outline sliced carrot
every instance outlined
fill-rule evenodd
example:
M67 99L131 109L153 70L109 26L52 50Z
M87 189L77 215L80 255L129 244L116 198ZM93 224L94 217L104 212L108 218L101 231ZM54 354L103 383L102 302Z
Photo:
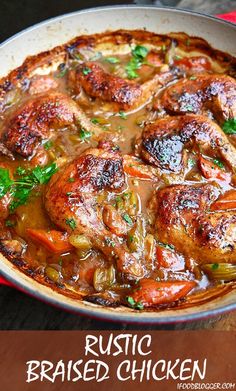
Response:
M50 251L56 253L62 253L70 251L74 248L69 242L67 234L59 231L53 230L45 231L47 230L39 229L29 229L31 228L27 229L27 233L32 240L37 242Z
M230 173L225 172L212 161L206 159L201 156L200 156L199 160L199 164L202 172L205 178L210 179L218 179L222 181L229 183L231 179L231 177Z
M236 209L236 190L229 190L223 195L218 198L211 206L211 210L223 210L232 209Z
M124 159L124 172L130 176L141 179L147 179L151 180L156 178L156 176L153 168L144 164L141 163L140 160L133 156L129 155L124 155L123 159Z
M184 264L185 264L183 256L181 256L173 251L170 250L159 245L156 248L156 253L158 266L174 270L183 270L184 268Z
M172 282L168 281L159 282L150 278L139 280L139 287L133 291L133 293L128 297L132 297L128 302L132 304L132 299L134 304L140 304L144 307L150 307L158 305L171 303L180 299L187 295L197 284L193 281L174 281Z

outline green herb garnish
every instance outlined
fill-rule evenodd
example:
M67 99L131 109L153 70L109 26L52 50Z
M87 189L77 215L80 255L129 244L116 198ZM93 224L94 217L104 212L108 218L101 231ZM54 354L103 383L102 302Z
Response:
M128 63L125 68L128 78L131 79L137 78L139 76L136 71L137 70L140 68L144 61L147 55L148 51L149 50L145 47L140 45L137 45L132 51L132 57Z
M82 128L81 130L80 128L79 136L81 140L85 140L91 137L91 133L88 131Z
M131 296L127 296L126 299L126 300L130 307L132 307L134 309L138 310L142 310L144 307L142 303L140 302L136 302Z
M76 227L76 223L74 219L73 218L70 218L66 219L66 223L73 231Z
M10 211L13 212L18 206L23 205L27 202L30 195L33 189L39 185L48 183L52 175L57 171L57 167L55 163L49 165L44 167L37 166L32 170L27 170L19 166L14 174L14 179L10 179L9 171L8 169L0 168L0 199L8 192L12 195L13 199L9 207Z
M122 119L126 120L127 118L127 116L125 112L123 111L119 111L119 115Z
M14 227L16 223L15 222L10 220L6 220L5 222L5 226L8 227Z
M116 57L109 57L105 58L105 61L112 64L116 64L120 62L120 60Z
M126 212L125 215L124 213L122 217L124 220L125 221L130 225L132 225L132 223L133 223L131 218L130 217Z
M132 54L133 56L142 60L146 57L148 53L148 49L146 47L139 45L138 45L132 50Z
M93 71L88 67L84 67L82 71L84 75L87 75Z
M94 124L99 124L99 120L96 118L92 118L90 121Z
M71 183L75 182L75 178L71 177L70 179L69 177L67 181L70 183Z
M236 134L236 118L232 119L230 119L224 122L223 126L222 128L225 134Z
M106 245L114 248L115 247L115 243L111 238L107 237L105 237L105 241Z
M49 140L45 143L44 142L44 146L43 144L45 150L49 150L53 145L53 142Z
M213 161L215 165L216 165L221 168L224 168L224 166L223 162L219 159L214 159Z
M184 108L185 111L193 111L194 110L193 106L189 104L190 105L186 105Z
M213 270L217 270L219 268L219 264L218 263L214 263L213 265L212 263L211 269Z

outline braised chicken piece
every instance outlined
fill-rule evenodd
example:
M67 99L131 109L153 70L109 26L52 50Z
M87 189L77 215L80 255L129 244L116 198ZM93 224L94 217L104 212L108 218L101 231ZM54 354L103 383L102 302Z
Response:
M135 278L142 277L144 272L140 263L129 252L125 245L121 245L116 235L112 234L106 227L102 218L103 208L103 204L98 202L96 196L99 196L102 192L119 193L125 189L125 180L121 155L108 143L104 142L99 145L97 149L90 149L66 166L64 170L54 176L49 184L45 194L45 206L48 213L53 222L60 228L70 233L85 234L89 239L94 247L98 249L106 256L108 260L116 259L118 271L128 276L128 278ZM122 226L118 224L118 228L113 224L115 231L118 229L118 235L123 232ZM117 221L114 208L112 218Z
M236 117L236 81L232 78L226 75L215 74L207 75L198 75L197 80L191 80L185 78L170 86L164 91L161 101L161 103L168 112L172 114L184 114L189 112L199 114L210 110L216 119L220 122Z
M233 210L210 212L210 206L219 197L219 189L211 184L204 184L200 185L175 185L158 190L151 203L151 208L156 213L155 230L158 238L161 242L173 245L176 250L187 256L192 257L200 264L208 263L227 262L236 263L236 216Z
M30 100L25 103L7 119L5 124L1 139L2 144L12 153L16 153L24 157L29 157L34 154L41 141L47 139L50 135L51 130L62 129L66 127L83 127L86 129L94 131L95 135L100 135L101 131L97 126L92 124L76 103L68 96L64 94L55 92L51 92L46 95L41 95Z
M85 62L78 66L76 70L71 73L70 77L74 83L76 91L79 92L83 88L87 95L93 98L97 98L105 102L110 102L114 111L134 109L141 106L149 100L153 93L157 91L162 86L176 77L169 72L158 73L149 80L142 84L116 76L110 74L104 71L102 67L94 62Z
M195 147L203 153L215 157L220 157L235 173L236 167L236 150L230 142L225 134L217 124L209 119L201 115L187 114L182 116L170 117L165 117L147 125L142 132L142 138L138 140L138 147L139 155L146 161L162 170L166 170L172 173L180 173L184 168L184 152L186 148L191 149Z

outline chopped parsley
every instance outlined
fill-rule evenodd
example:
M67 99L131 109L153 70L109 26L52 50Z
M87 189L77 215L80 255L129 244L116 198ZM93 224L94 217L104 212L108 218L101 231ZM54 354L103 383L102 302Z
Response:
M5 226L8 227L14 227L16 223L14 221L10 220L6 220L5 222Z
M224 168L224 166L223 162L219 159L214 159L213 161L215 165L216 165L221 168Z
M190 112L194 110L193 106L189 104L185 106L184 107L185 112L186 111L190 111Z
M213 265L212 263L211 269L213 270L217 270L219 268L219 264L218 263L214 263Z
M14 174L13 179L10 178L9 169L0 168L0 199L8 192L12 193L11 194L13 199L9 207L9 208L12 213L18 206L23 205L27 202L34 188L40 185L48 183L51 177L58 169L55 162L51 164L44 167L38 166L31 170L27 170L21 167L17 168Z
M79 132L79 136L81 140L85 140L91 137L91 132L88 131L82 128L81 128Z
M132 51L132 56L125 68L128 78L131 79L137 78L139 76L136 71L140 68L144 61L148 53L148 49L146 47L139 45L137 45Z
M142 310L144 307L142 303L141 302L137 302L132 298L134 297L128 296L127 295L126 300L127 302L131 308L138 310Z
M70 179L69 177L67 181L70 183L75 182L75 178L71 177Z
M224 122L223 126L222 128L225 134L236 134L236 118L232 119L230 119Z
M115 243L111 238L107 237L105 237L105 243L106 245L114 248L115 247Z
M104 60L107 62L111 64L116 64L120 62L120 60L116 57L108 57Z
M74 219L72 218L67 218L66 221L66 223L73 231L76 227L76 223Z
M129 225L133 225L131 224L133 223L131 218L130 217L126 212L125 215L124 213L122 217L124 221L126 221Z
M44 142L44 146L43 144L45 150L49 150L53 145L53 142L49 140L45 143Z
M84 75L87 75L93 71L88 67L84 67L82 71Z
M161 48L162 51L165 52L166 52L166 48L167 49L165 44L163 44Z
M99 124L99 120L96 118L92 118L90 121L94 124Z
M134 239L134 236L130 234L129 233L128 238L129 242L132 243L133 243Z
M119 115L122 119L126 120L127 118L127 116L125 112L123 111L119 111Z

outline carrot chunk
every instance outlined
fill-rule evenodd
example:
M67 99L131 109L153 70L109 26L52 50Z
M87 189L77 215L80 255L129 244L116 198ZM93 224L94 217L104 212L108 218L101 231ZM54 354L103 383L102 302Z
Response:
M44 247L50 251L54 253L62 253L70 251L74 248L73 247L69 242L67 234L56 230L51 230L47 231L42 229L29 229L31 228L27 229L27 233L32 240L40 244Z
M211 206L211 210L223 210L232 209L236 209L236 191L234 190L229 190L223 195L218 198Z
M199 162L200 168L205 178L210 179L218 179L225 182L229 183L231 179L231 177L230 173L225 172L212 161L206 159L201 156L200 155Z
M135 308L147 307L151 307L163 304L166 304L174 302L182 298L188 294L197 284L193 281L163 281L159 282L154 280L150 278L146 278L139 281L139 286L132 293L127 299L128 303Z
M133 156L128 155L124 155L124 172L130 176L140 179L147 179L151 180L156 178L154 171L151 167L141 163L139 159L138 159Z

